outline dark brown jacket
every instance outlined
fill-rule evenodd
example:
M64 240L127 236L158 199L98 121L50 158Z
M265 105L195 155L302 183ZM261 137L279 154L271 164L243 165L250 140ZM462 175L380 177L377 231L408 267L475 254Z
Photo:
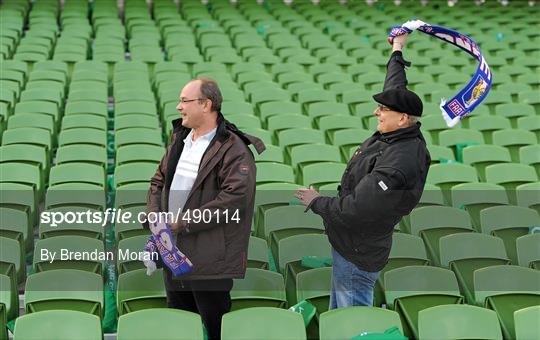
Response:
M185 229L181 230L177 238L177 246L194 264L192 273L177 278L184 280L205 279L242 278L245 274L247 259L247 250L254 204L256 176L256 169L253 154L247 146L252 143L259 154L266 148L258 138L244 134L226 120L219 114L216 134L202 157L197 176L184 206L184 211L190 208L192 220ZM184 146L183 141L191 130L181 125L181 118L172 122L174 126L172 140L165 153L156 172L152 178L147 198L147 212L167 212L170 188L178 162ZM193 218L197 213L193 210L199 210L201 214L206 210L206 221L195 222ZM232 218L239 217L239 221ZM237 216L233 214L238 210Z

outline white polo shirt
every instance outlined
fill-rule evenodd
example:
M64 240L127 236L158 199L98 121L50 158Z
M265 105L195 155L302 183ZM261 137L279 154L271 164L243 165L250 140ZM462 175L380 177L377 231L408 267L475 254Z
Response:
M205 135L200 137L195 141L193 141L193 129L190 132L184 140L184 147L179 159L169 193L169 211L176 215L178 211L182 211L196 178L198 174L199 167L202 157L216 133L216 128L215 128Z

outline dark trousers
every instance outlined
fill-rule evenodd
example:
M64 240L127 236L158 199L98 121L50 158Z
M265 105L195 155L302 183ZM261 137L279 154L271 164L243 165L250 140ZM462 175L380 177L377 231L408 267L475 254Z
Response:
M200 314L201 317L207 331L209 340L220 339L221 327L221 320L223 315L231 310L231 300L230 293L233 283L233 279L220 279L218 280L201 280L169 281L166 285L167 304L169 308L174 308Z

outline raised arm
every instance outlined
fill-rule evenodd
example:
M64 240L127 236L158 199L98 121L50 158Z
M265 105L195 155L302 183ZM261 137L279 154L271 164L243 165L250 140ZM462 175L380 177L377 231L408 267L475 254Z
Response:
M388 63L387 64L387 72L384 85L383 91L394 88L406 88L408 84L405 71L405 66L409 66L412 64L403 59L402 50L408 38L408 34L403 34L405 35L396 36L393 41L392 50L392 54Z

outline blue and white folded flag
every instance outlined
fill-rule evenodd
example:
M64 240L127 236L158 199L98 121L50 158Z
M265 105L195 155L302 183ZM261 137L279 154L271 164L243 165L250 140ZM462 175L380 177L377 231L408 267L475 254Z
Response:
M443 27L430 25L422 21L414 19L415 20L408 21L402 25L393 27L390 32L388 38L389 43L393 43L394 37L418 30L424 33L435 37L460 48L464 51L468 53L478 61L478 67L471 81L452 98L449 100L442 98L440 106L442 113L448 127L452 127L458 123L460 119L471 113L486 97L492 85L492 74L478 44L469 37L459 32Z
M152 234L146 244L144 251L151 254L158 253L158 263L150 260L143 261L147 269L147 275L151 275L158 267L162 267L164 265L171 270L173 276L178 276L191 272L193 265L189 259L176 247L175 243L176 243L170 228L166 223L158 222L150 225L150 227ZM155 258L154 256L150 256L150 258Z

